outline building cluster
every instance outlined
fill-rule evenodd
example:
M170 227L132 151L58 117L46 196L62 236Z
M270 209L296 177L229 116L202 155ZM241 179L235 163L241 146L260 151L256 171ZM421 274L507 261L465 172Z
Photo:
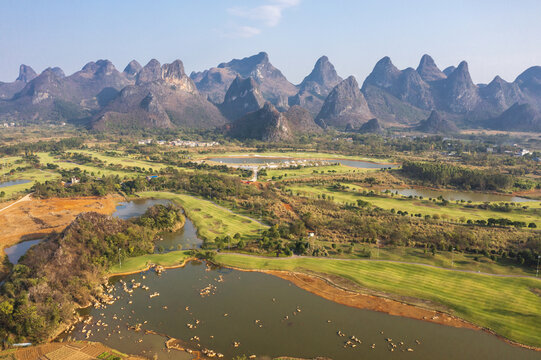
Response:
M214 141L209 142L201 141L196 141L182 140L178 139L171 141L157 140L157 141L150 139L138 140L138 145L149 145L154 143L160 145L168 145L182 147L208 147L219 146L221 143Z
M9 122L11 123L4 123L3 122L2 127L6 128L11 127L15 127L15 123L13 122Z

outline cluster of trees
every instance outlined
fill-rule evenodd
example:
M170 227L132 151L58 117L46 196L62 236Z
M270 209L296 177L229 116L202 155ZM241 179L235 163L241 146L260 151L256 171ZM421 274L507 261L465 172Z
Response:
M58 197L89 196L103 196L110 193L114 193L120 190L123 184L122 179L118 176L106 176L100 179L96 179L81 171L76 168L69 171L62 171L63 176L61 180L53 181L47 181L44 183L36 182L32 188L35 197L43 198ZM71 177L79 179L78 183L71 184Z
M22 341L39 342L48 338L62 324L70 319L76 307L86 306L100 295L100 285L104 272L111 266L118 263L119 259L151 253L154 249L154 242L157 230L171 225L175 220L180 221L178 209L167 207L150 208L144 216L145 220L126 221L95 213L85 213L81 215L60 234L53 235L48 239L33 247L14 267L0 291L0 337L8 342L18 342Z
M77 149L82 147L84 143L84 138L80 137L70 137L72 138L67 138L56 141L57 140L30 142L32 143L20 142L10 145L0 146L0 153L9 156L39 152L60 152L69 149Z
M176 227L180 227L184 224L185 220L184 216L182 214L182 210L173 204L163 205L159 204L151 207L140 217L136 221L137 224L153 229L164 230L170 230Z
M471 169L466 167L440 162L431 162L405 161L402 166L402 172L407 176L411 178L420 180L425 184L433 186L453 186L461 189L470 190L504 190L513 186L515 180L512 176L494 171Z

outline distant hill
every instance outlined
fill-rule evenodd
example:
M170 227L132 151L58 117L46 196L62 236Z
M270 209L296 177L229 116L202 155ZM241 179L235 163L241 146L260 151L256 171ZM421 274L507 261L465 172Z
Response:
M452 122L443 117L439 112L434 110L426 120L421 121L419 125L415 129L422 132L430 133L443 134L449 134L456 133L459 131L456 125Z
M532 114L541 112L541 66L531 66L511 82L496 76L489 84L474 84L466 61L440 70L433 58L426 54L422 56L417 66L399 70L387 55L379 60L360 88L355 78L351 76L343 80L327 57L322 55L299 85L293 85L282 72L271 64L267 53L261 52L251 56L222 63L217 66L201 72L194 72L188 77L180 60L162 65L155 58L143 66L133 59L121 72L108 60L91 61L73 74L67 75L58 67L47 68L38 74L29 66L21 64L18 78L12 82L0 83L0 121L21 124L56 123L70 121L76 124L85 124L96 130L127 127L164 128L184 127L198 129L219 128L263 107L265 102L269 102L281 113L295 106L305 109L320 127L343 131L347 129L357 129L375 117L381 127L410 128L419 126L420 131L456 131L455 127L492 128L519 128L523 131L536 131L537 116ZM434 110L442 118L442 122L427 123ZM521 110L514 104L529 105ZM312 122L303 122L309 128Z
M363 95L360 91L357 81L352 75L335 86L326 99L319 113L316 118L316 123L324 128L329 127L333 127L340 130L344 130L348 125L352 127L358 127L363 123L372 118L374 118Z
M366 134L370 133L373 134L379 134L383 132L384 130L377 118L373 118L367 122L361 125L361 126L358 131L359 133Z
M307 110L297 106L293 106L286 113L281 113L270 103L266 102L264 106L259 110L247 114L230 125L228 134L233 137L240 139L254 139L266 141L280 141L289 140L295 135L319 132L323 131L315 123Z
M306 109L314 116L318 114L326 98L330 92L342 79L337 73L334 67L326 56L323 56L318 59L311 73L305 77L299 86L299 90L297 94L289 98L289 106L298 105L303 107Z
M288 107L288 98L297 93L297 88L287 80L280 70L276 68L270 63L268 54L263 51L255 55L241 59L234 59L226 63L221 63L217 67L201 72L193 72L190 76L194 81L200 92L208 97L213 103L220 103L224 100L226 91L237 76L244 78L253 78L259 86L265 100L270 102L276 106L284 109Z
M177 60L170 64L161 65L157 60L152 60L136 74L136 85L127 86L107 105L92 118L91 128L99 130L125 128L161 128L182 127L203 129L221 126L227 122L218 109L203 96L199 94L192 80L185 74L182 62Z
M541 132L541 115L531 104L520 104L516 103L507 110L497 117L485 121L484 125L488 128L496 130L530 132Z

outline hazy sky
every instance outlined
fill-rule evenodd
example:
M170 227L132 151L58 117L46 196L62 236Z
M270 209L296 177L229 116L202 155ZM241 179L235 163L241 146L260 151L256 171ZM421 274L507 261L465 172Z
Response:
M361 84L379 58L388 55L398 68L417 67L420 57L425 53L432 55L440 68L458 64L462 60L468 61L474 82L489 82L497 73L510 82L527 67L541 64L541 0L457 0L453 1L421 0L189 0L150 1L96 0L91 1L69 0L0 0L0 81L13 81L17 76L19 64L28 64L38 72L50 66L60 66L68 75L78 70L88 61L107 58L121 71L131 59L136 59L143 65L153 57L164 63L178 58L183 61L187 72L203 70L234 58L240 58L264 51L268 52L271 60L292 82L297 83L310 72L316 59L325 53L343 78L353 73Z

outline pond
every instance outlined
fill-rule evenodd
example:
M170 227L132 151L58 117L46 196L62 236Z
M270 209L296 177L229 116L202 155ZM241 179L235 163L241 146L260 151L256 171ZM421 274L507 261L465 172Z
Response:
M286 164L295 165L304 163L304 162L308 164L317 162L336 163L346 166L358 168L366 168L375 169L396 167L396 165L369 162L357 160L333 159L313 159L291 158L245 156L247 157L219 157L206 159L214 162L235 165L259 164L263 165L270 164Z
M161 239L155 242L155 253L163 253L175 250L200 248L202 244L202 240L197 235L197 230L191 221L186 216L184 227L178 231L166 233L161 235ZM170 200L158 199L138 199L119 203L113 215L122 219L128 219L143 215L150 207L158 204L165 205L169 204Z
M226 360L238 355L257 355L257 359L269 359L279 356L291 356L309 358L324 356L337 360L386 359L539 359L539 353L512 346L485 332L456 328L349 307L332 302L301 289L282 279L263 273L209 268L203 263L190 262L185 268L170 269L159 275L152 271L110 279L114 287L112 295L119 298L115 303L100 309L88 308L85 314L93 317L88 324L79 323L68 336L75 338L102 342L123 352L142 354L150 358L155 354L161 359L186 359L186 353L174 350L168 353L164 348L165 337L148 337L144 330L150 330L180 339L191 349L207 348L223 354ZM148 287L148 291L139 286L130 293L123 290L122 280L130 290L135 282ZM360 340L356 347L343 347L352 335ZM137 332L127 327L142 324L142 331ZM393 353L387 337L398 346ZM238 341L238 348L232 345ZM339 336L338 331L347 335Z
M532 202L537 200L528 199L521 197L509 195L473 192L450 190L417 189L389 189L391 192L406 196L422 196L427 199L430 198L437 198L440 196L447 200L452 201L460 200L476 202ZM386 191L387 189L381 190Z
M4 249L9 261L13 264L17 264L20 258L34 245L40 243L44 239L39 239L33 240L24 241L10 247Z
M20 180L15 180L4 182L0 182L0 188L5 187L16 185L23 184L31 182L31 180L23 179L18 179Z

